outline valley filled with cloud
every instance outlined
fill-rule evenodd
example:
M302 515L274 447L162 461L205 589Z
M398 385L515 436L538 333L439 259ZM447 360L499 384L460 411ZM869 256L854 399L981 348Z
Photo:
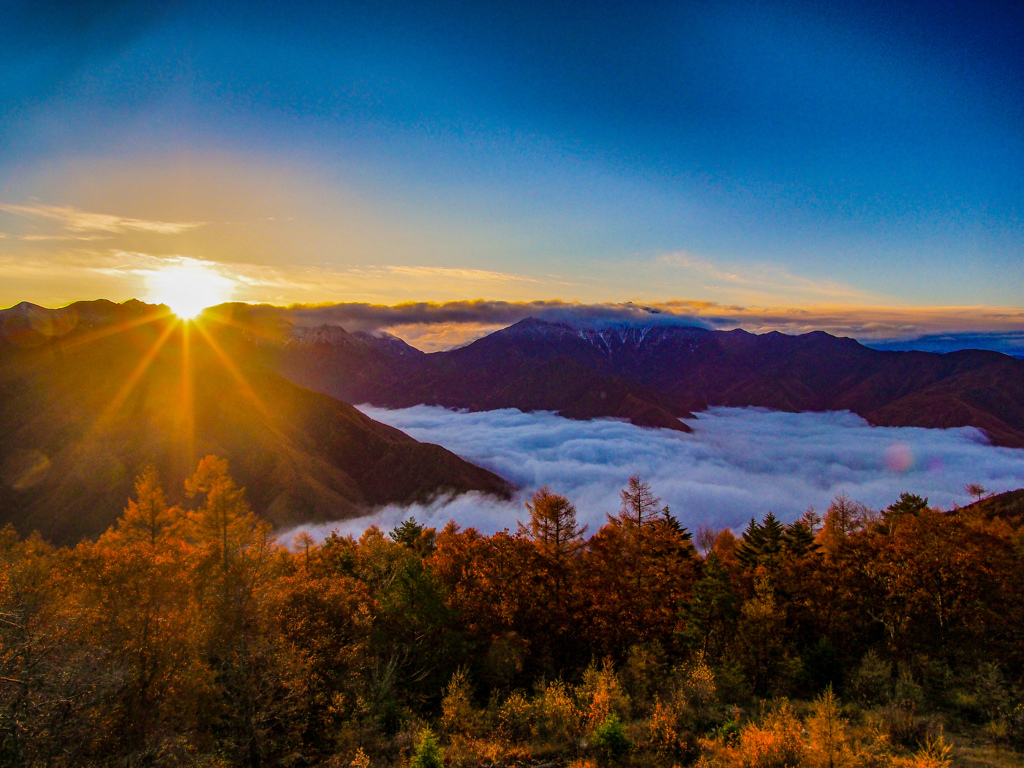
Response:
M358 536L370 523L389 529L410 514L429 525L442 526L450 519L488 533L516 526L517 519L526 519L524 503L543 484L575 503L579 519L594 531L619 509L619 491L637 471L691 531L701 523L741 530L753 515L760 518L770 510L784 522L795 520L811 505L821 513L840 492L875 509L884 508L905 491L927 497L932 506L948 509L971 502L963 487L965 483L980 483L993 493L1017 488L1024 473L1024 450L992 447L979 430L968 428L942 430L874 427L849 412L789 413L753 408L712 408L687 422L693 429L692 435L663 429L646 429L615 420L572 421L547 412L525 413L513 409L470 413L429 406L392 410L360 406L366 415L398 428L420 440L438 443L471 461L500 474L520 489L510 503L473 494L408 508L386 507L370 517L303 528L320 537L334 530Z

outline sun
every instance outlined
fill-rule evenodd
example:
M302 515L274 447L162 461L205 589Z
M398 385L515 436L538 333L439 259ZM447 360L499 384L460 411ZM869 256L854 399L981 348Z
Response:
M174 314L183 319L192 319L206 308L229 300L236 285L235 281L218 272L211 263L190 259L182 259L164 268L147 272L148 301L166 305Z

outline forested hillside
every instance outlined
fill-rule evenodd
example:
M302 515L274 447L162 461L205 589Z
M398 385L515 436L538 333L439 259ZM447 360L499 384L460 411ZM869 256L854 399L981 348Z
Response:
M280 543L251 511L223 461L208 456L186 484L184 507L169 506L155 470L145 472L119 521L97 540L57 550L37 536L22 540L9 527L0 538L0 762L11 766L152 765L494 765L510 763L758 766L947 765L952 756L996 755L983 765L1017 765L1024 735L1020 688L1024 667L1024 539L1019 520L983 503L948 514L929 508L926 500L906 493L879 514L841 496L826 511L783 526L771 515L752 521L742 536L700 528L692 537L640 477L631 478L618 513L596 532L579 528L571 500L542 488L527 506L518 529L487 536L452 523L437 531L409 519L388 533L372 527L357 540L335 535L320 543L304 534Z

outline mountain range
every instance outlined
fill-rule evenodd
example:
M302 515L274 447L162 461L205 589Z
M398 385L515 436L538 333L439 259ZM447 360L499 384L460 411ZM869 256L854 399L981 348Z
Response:
M641 426L691 431L684 420L711 406L754 406L789 411L850 410L876 426L977 427L997 446L1024 447L1024 361L996 352L972 350L945 353L881 351L821 332L795 336L726 331L662 323L577 324L528 318L457 349L427 354L386 333L349 332L337 325L301 327L289 321L286 310L267 312L236 304L210 310L200 323L183 324L164 309L134 301L117 304L98 300L51 311L25 303L0 312L0 524L13 523L23 534L36 529L53 542L68 543L100 533L116 519L131 493L134 478L148 463L158 467L172 502L183 502L183 481L206 454L223 456L255 509L279 527L359 516L380 505L424 502L440 494L474 491L508 497L513 490L505 480L437 446L420 442L357 411L354 403L396 408L425 404L473 410L549 410L573 419L620 418Z
M424 502L439 494L475 491L508 497L512 488L499 476L467 462L440 446L419 442L396 429L370 419L350 405L295 384L265 366L255 345L236 329L218 324L184 324L162 309L134 301L120 305L98 300L50 311L25 303L0 313L0 525L11 523L23 534L36 530L55 543L68 543L100 533L116 520L132 492L134 478L148 464L157 466L171 501L183 502L183 482L205 454L222 456L253 507L278 527L355 517L379 505Z
M350 333L337 326L288 329L264 346L271 365L292 381L348 402L395 408L423 403L475 411L502 408L554 411L571 419L622 418L638 425L690 431L682 420L711 406L754 406L793 412L849 410L874 425L937 428L973 426L983 431L994 445L1024 448L1024 361L994 351L968 350L945 353L874 350L852 339L816 332L795 336L774 332L758 335L741 330L719 331L681 325L622 323L588 327L529 318L453 350L425 354L392 336ZM246 309L236 305L228 312L245 326Z

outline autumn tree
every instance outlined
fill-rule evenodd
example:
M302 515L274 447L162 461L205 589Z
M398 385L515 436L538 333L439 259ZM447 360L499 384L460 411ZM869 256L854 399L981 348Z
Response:
M205 696L203 665L196 642L200 621L192 581L195 552L176 532L185 517L180 509L169 506L155 469L148 466L136 480L135 493L118 522L94 543L84 542L71 553L83 576L83 589L92 608L92 627L105 645L113 663L121 670L117 695L111 697L106 738L105 749L117 748L139 759L160 749L163 741L175 738L195 724L196 708Z
M172 526L180 520L181 510L169 508L164 491L155 467L149 464L135 481L135 498L131 499L118 522L116 531L109 535L124 541L141 541L147 544L151 551L155 551L157 544L169 534Z
M308 531L302 530L293 537L293 546L297 552L301 552L303 556L303 560L304 564L308 565L311 550L316 550L316 540Z
M712 548L712 551L722 562L728 569L738 569L739 566L736 554L739 544L737 539L730 529L725 528L716 535Z
M609 515L609 521L620 525L633 550L632 568L638 593L642 588L647 551L646 540L650 525L659 515L667 514L669 508L661 506L661 499L652 492L649 482L642 480L640 474L634 474L629 479L626 487L620 491L621 505L618 514L613 518Z
M661 499L655 496L651 490L649 482L642 480L640 474L634 474L629 479L626 488L620 491L621 505L617 518L622 524L637 531L642 531L644 525L663 512L665 508L661 507Z
M831 502L824 515L822 527L817 537L817 541L829 554L834 554L852 534L864 528L872 514L864 504L854 501L845 493L839 493Z
M21 542L10 525L0 532L0 764L17 768L40 765L85 765L102 724L101 702L110 694L113 680L104 672L105 648L91 643L84 626L89 622L88 608L79 594L73 566L65 560L65 554L54 550L37 535Z
M518 533L533 542L551 567L556 603L561 603L561 594L567 573L567 561L581 551L585 545L584 537L589 527L585 525L580 527L577 522L575 506L564 496L552 493L549 487L544 486L535 493L531 501L526 502L526 507L531 516L527 525L518 520Z
M809 740L809 751L810 763L818 768L846 768L855 764L854 755L850 747L846 733L847 722L842 716L842 707L830 684L813 702L811 712L806 722Z
M988 494L988 490L981 483L969 483L964 485L964 491L978 502Z
M190 517L192 535L202 544L210 549L220 561L222 571L227 572L233 559L244 552L259 537L269 532L266 526L258 524L254 515L244 499L244 491L236 486L228 471L227 462L215 456L208 456L202 459L193 476L186 480L186 490L189 498L202 497L203 503Z
M530 515L529 523L525 525L519 520L518 525L519 533L525 536L536 544L545 556L556 562L560 562L580 551L585 544L583 538L589 527L585 525L580 527L577 522L575 506L564 496L552 493L549 487L544 486L535 493L531 501L526 502L526 507Z
M310 548L309 553L299 552L286 555L284 567L269 596L272 621L267 627L275 641L285 650L277 669L288 698L287 707L278 711L287 717L290 732L295 734L303 746L302 752L308 758L329 757L337 747L336 738L343 725L359 716L360 700L368 700L372 626L374 617L373 601L369 588L344 569L335 568L339 561L324 552L333 548L329 538L324 547ZM334 537L335 547L340 537Z
M254 766L261 765L265 749L266 731L272 722L283 692L275 669L284 659L277 653L280 649L266 630L271 620L267 610L278 564L277 551L268 525L257 519L229 474L226 461L208 455L200 463L194 475L185 482L189 497L202 499L202 504L189 515L188 533L204 553L197 571L196 587L200 590L205 623L205 652L215 675L222 705L219 712L225 727L230 749L238 762Z
M879 597L863 596L864 608L870 611L885 628L893 654L898 659L922 652L945 656L950 664L962 663L963 659L982 660L975 654L994 652L997 640L1006 632L993 630L1014 614L1015 601L1010 595L1016 583L1004 577L1012 568L1012 544L998 537L960 524L956 519L927 508L915 515L907 516L891 534L874 536L872 556L865 558L872 582L865 587Z
M666 646L675 642L680 623L679 606L687 597L697 574L697 562L689 533L650 490L649 485L635 475L622 493L623 507L590 541L580 569L583 579L581 583L590 604L590 620L594 622L594 635L603 653L619 653L636 642L656 642Z
M715 529L705 524L698 525L698 527L695 539L695 547L703 558L707 558L713 550L718 533Z

